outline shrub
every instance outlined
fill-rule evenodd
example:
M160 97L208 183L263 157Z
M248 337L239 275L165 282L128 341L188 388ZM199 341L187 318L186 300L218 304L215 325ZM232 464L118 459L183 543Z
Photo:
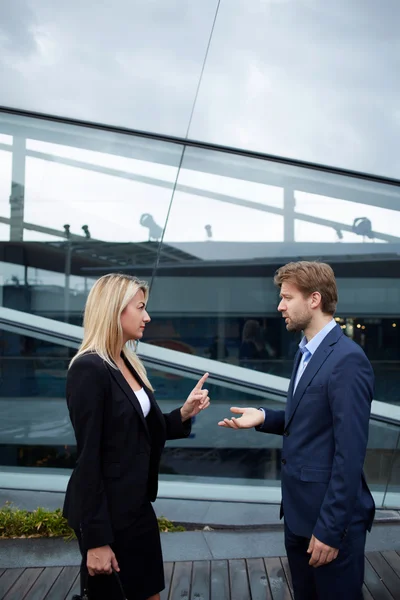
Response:
M6 503L0 510L0 538L24 538L47 537L63 537L67 540L75 538L75 534L64 518L60 509L52 511L46 510L40 507L32 512L15 508L10 503ZM159 530L163 532L185 531L182 526L176 526L164 517L158 518Z

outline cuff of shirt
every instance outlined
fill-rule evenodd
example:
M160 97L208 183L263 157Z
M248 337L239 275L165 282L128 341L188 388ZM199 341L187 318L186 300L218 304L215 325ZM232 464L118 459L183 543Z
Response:
M264 409L260 407L257 409L259 410L263 413L264 417L263 423L258 426L255 427L256 430L259 431L261 430L265 423L265 418L266 414Z

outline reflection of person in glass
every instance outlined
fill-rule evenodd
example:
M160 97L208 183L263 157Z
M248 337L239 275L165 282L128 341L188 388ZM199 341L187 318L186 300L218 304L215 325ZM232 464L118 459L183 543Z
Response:
M265 349L264 349L260 324L255 320L250 319L245 322L242 333L242 341L239 352L239 359L261 360L266 357Z
M281 300L278 309L285 320L287 331L304 333L296 356L289 386L286 410L279 411L251 408L231 408L232 413L243 414L240 418L225 419L218 424L235 429L255 427L262 432L283 435L282 462L282 504L281 513L285 518L285 543L292 576L295 600L362 600L366 531L370 529L373 521L375 506L364 476L363 467L366 451L374 378L372 368L362 349L345 335L333 318L337 302L337 290L334 274L329 265L315 262L297 262L280 267L275 276L275 282L280 289Z
M85 309L83 342L69 369L67 379L67 403L77 442L78 461L68 485L64 507L64 515L76 533L82 553L82 581L88 581L89 597L95 600L117 598L119 591L115 576L109 577L113 569L119 573L127 598L159 600L159 593L164 587L163 565L158 524L151 502L155 500L157 493L159 460L166 440L188 437L191 429L191 419L209 405L208 391L202 388L208 374L201 378L182 407L167 414L162 413L155 400L152 387L142 364L130 344L142 338L146 324L151 320L146 309L148 287L146 283L126 275L112 274L99 278L90 291Z
M275 351L265 339L265 333L257 320L250 319L245 322L242 333L242 342L239 351L239 359L241 362L242 366L252 367L251 361L263 361L276 355ZM257 368L255 364L253 362L253 368Z
M225 343L223 339L221 339L218 335L213 338L213 340L211 344L207 351L207 353L211 359L216 360L222 360L228 357L229 353Z

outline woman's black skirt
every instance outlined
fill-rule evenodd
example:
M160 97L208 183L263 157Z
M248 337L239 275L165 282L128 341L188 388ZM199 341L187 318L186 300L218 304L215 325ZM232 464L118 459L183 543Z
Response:
M119 574L126 596L128 600L145 600L163 590L165 586L161 545L157 519L150 501L144 506L134 523L123 530L115 532L115 541L111 546L116 556L120 570ZM82 581L88 580L89 600L121 600L121 592L116 579L114 575L105 575L87 576L86 561L86 551L82 556ZM81 543L79 532L76 532L80 545Z

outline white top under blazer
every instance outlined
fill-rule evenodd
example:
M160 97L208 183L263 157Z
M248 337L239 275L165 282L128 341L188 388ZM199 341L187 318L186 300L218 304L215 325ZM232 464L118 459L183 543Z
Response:
M141 406L143 413L145 417L149 414L151 407L150 401L148 396L146 392L142 387L140 390L134 392Z

